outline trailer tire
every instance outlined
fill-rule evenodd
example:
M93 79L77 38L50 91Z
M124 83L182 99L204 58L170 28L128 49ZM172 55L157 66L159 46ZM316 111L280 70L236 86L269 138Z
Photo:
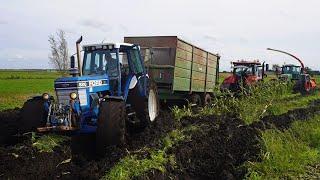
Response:
M206 106L211 106L212 104L212 98L210 94L208 93L206 93L204 97L204 101L203 105Z
M202 105L202 103L201 96L198 94L192 94L189 99L189 104L190 102L192 106L198 106L198 107Z
M21 115L21 121L19 129L20 132L27 132L36 130L37 127L40 127L45 126L46 123L47 113L45 109L44 104L45 101L41 98L34 98L26 101L22 107L20 117Z
M126 134L125 125L126 117L125 104L123 101L113 100L106 100L100 104L98 120L97 124L96 137L96 149L98 154L103 156L107 152L107 148L108 146L124 144L125 140L125 132Z

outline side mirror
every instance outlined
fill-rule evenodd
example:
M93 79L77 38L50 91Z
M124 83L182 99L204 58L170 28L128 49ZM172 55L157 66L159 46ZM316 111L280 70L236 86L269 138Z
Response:
M76 57L72 56L70 58L70 68L73 69L75 68L75 58Z

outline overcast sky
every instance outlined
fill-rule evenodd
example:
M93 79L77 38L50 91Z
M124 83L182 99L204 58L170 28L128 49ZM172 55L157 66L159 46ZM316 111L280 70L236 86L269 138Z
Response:
M221 54L221 69L230 70L230 61L241 59L259 59L271 64L296 63L292 58L266 50L267 47L275 48L289 51L303 59L306 65L314 69L320 69L319 61L320 57L320 20L320 1L316 0L232 0L150 0L124 0L120 1L96 0L14 0L7 1L3 0L0 4L0 69L7 68L51 68L48 60L49 50L48 35L53 34L59 29L65 30L71 54L75 51L75 42L81 34L85 37L83 43L114 42L122 42L124 36L161 35L176 35L183 39L209 51Z

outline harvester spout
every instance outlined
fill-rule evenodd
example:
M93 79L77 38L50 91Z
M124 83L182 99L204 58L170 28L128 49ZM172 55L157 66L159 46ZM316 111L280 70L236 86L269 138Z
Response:
M78 67L79 75L82 76L82 66L81 61L82 63L81 58L80 48L80 44L82 41L82 36L76 41L76 45L77 55Z
M305 71L305 67L302 61L302 60L295 56L287 52L279 50L268 48L266 49L269 50L279 52L290 56L297 60L298 60L301 65L302 71L303 72L305 73L306 69Z

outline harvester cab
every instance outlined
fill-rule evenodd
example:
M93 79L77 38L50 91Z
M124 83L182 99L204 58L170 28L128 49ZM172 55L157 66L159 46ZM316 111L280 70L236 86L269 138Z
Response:
M244 60L240 61L232 62L233 67L233 73L225 79L224 80L221 86L221 91L223 91L230 90L228 91L235 92L240 91L242 87L246 87L254 84L258 82L259 81L263 80L264 76L264 63L262 64L258 61L242 61Z
M157 117L159 109L158 104L157 89L149 78L140 54L140 46L126 43L108 43L88 45L82 46L83 52L83 62L81 59L80 46L81 38L77 42L77 55L78 67L75 69L75 58L71 56L71 73L72 77L62 77L55 80L54 86L57 99L54 101L54 96L44 93L42 97L38 96L31 99L26 102L22 110L22 117L26 127L35 128L40 132L53 131L71 131L79 133L96 133L98 150L105 149L106 146L121 143L124 139L125 129L128 123L144 127Z

